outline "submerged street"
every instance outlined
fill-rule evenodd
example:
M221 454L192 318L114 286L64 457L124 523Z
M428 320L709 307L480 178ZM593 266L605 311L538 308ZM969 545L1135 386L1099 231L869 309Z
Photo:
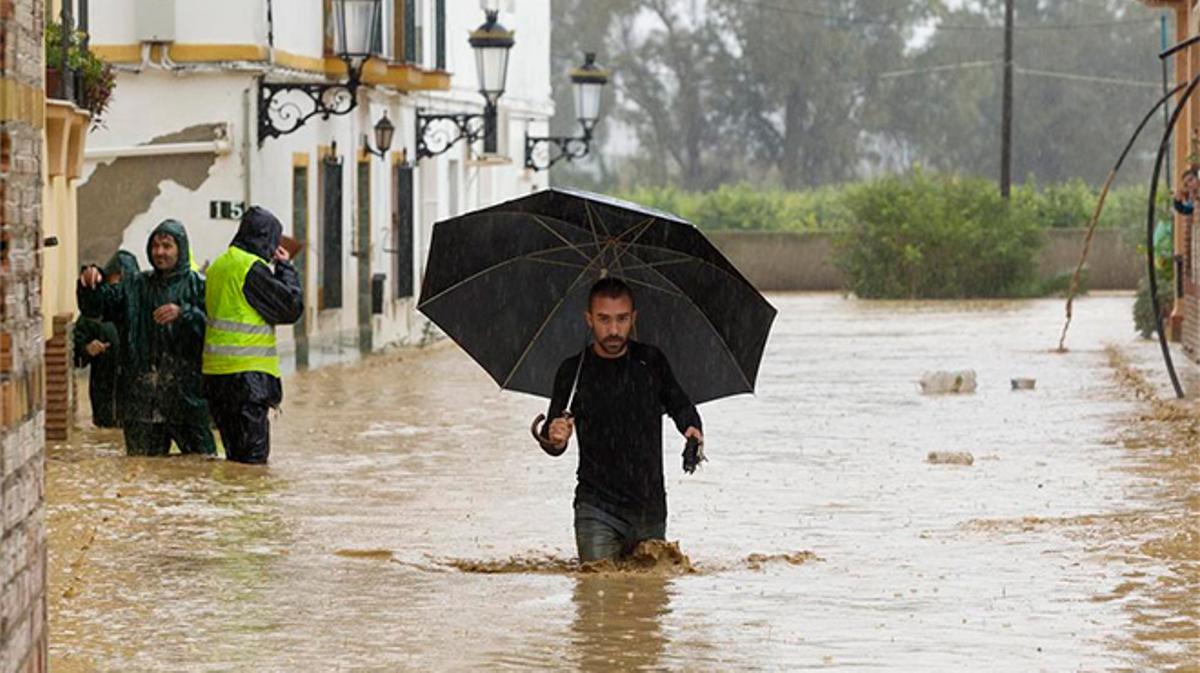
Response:
M287 377L283 412L272 421L272 463L262 469L200 458L125 458L115 431L77 431L73 444L49 449L47 471L50 657L53 670L480 670L543 668L588 670L759 670L886 667L907 670L1162 669L1200 661L1198 615L1200 474L1182 436L1199 416L1137 395L1168 397L1156 343L1135 339L1128 295L1095 295L1077 301L1066 355L1052 353L1062 325L1062 301L872 302L799 294L768 297L779 311L760 371L757 394L702 405L709 460L694 476L680 471L681 438L667 429L668 540L677 540L695 569L574 573L571 504L577 453L551 459L529 438L528 426L545 401L499 390L483 371L449 341ZM916 383L927 370L975 370L979 391L969 395L922 396ZM970 466L927 462L934 452L970 452ZM1195 369L1179 362L1186 390L1200 391ZM1034 391L1011 391L1016 377L1036 378Z

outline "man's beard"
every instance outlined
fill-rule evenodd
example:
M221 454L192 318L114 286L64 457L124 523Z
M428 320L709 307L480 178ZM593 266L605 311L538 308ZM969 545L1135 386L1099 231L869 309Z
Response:
M607 352L614 355L621 352L626 347L627 339L616 337L611 337L601 342L601 346Z

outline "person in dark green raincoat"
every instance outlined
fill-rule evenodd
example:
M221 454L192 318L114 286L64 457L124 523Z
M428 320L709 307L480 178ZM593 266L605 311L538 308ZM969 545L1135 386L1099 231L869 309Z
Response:
M120 415L115 394L119 369L120 349L120 335L115 325L97 314L91 315L83 314L76 322L74 329L74 359L76 368L90 367L89 378L89 393L93 423L98 427L120 427ZM103 271L109 284L119 284L123 278L132 278L140 272L135 255L121 249L110 259Z
M168 218L158 225L149 238L146 251L154 269L134 275L118 285L104 285L99 267L90 267L81 274L77 294L81 312L101 315L116 325L121 336L117 396L128 455L167 455L173 440L183 453L216 454L209 412L202 390L201 361L205 328L205 279L190 268L190 248L186 231L180 222Z

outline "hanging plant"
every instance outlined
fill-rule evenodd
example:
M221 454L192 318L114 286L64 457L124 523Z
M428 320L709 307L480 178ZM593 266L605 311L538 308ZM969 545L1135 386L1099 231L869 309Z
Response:
M48 94L55 95L62 77L77 77L76 103L91 114L91 123L93 128L101 125L103 116L110 102L115 86L115 76L112 66L100 59L83 44L85 33L73 30L68 37L66 57L66 72L62 72L63 62L63 29L61 23L47 22L45 28L45 55L47 90Z

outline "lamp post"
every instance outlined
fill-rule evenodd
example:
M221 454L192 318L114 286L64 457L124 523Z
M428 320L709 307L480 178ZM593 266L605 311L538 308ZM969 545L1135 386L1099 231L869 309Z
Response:
M357 106L357 94L363 66L377 50L382 0L332 0L334 52L347 66L347 78L345 82L331 83L274 83L259 79L258 140L260 145L268 138L274 138L294 132L311 118L318 115L327 120L332 115L346 115Z
M600 117L603 88L608 83L609 73L595 64L595 53L585 53L585 61L583 65L571 71L570 76L573 88L576 117L582 129L582 136L555 136L537 137L525 136L525 168L536 171L545 170L561 160L572 161L588 155L594 129Z
M497 153L497 102L504 92L510 51L514 44L513 32L506 29L499 23L497 10L486 10L486 22L471 33L468 41L475 53L480 94L485 98L484 114L467 113L427 114L418 111L416 117L416 159L436 156L443 153L463 138L470 144L483 139L485 155Z
M374 125L375 144L378 150L371 149L367 135L363 133L362 140L363 150L367 153L383 159L391 145L394 133L395 127L390 121L385 110L383 117Z

